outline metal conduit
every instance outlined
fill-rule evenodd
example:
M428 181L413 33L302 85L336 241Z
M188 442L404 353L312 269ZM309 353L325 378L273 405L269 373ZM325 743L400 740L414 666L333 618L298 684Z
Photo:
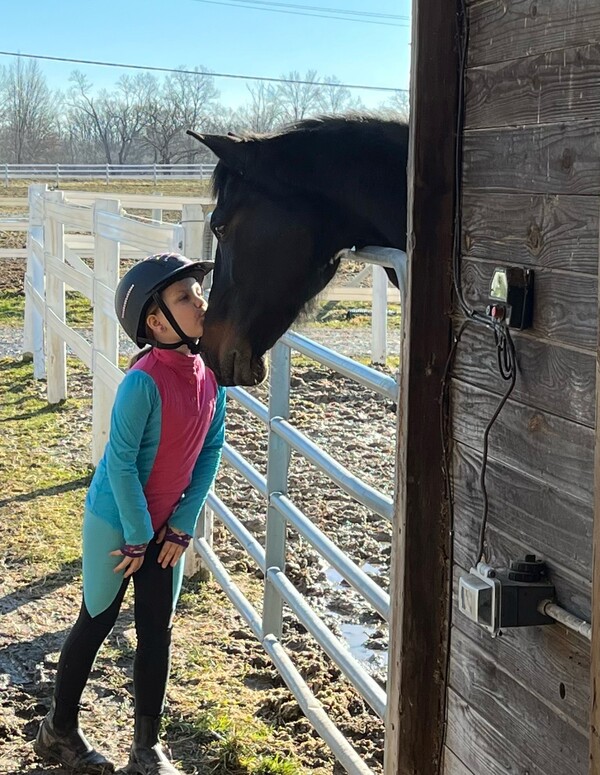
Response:
M365 670L308 605L302 596L281 570L277 568L268 568L267 577L290 607L292 611L354 686L365 700L380 718L384 718L386 710L386 694L370 675Z
M561 607L551 600L544 600L539 603L538 608L539 612L553 619L567 628L581 635L591 642L592 637L592 624L572 614Z
M372 390L397 403L399 388L398 383L392 378L387 375L378 372L324 346L296 333L289 332L283 335L280 341L293 349Z
M317 551L324 558L369 602L385 621L389 621L390 596L346 555L305 515L285 496L278 493L271 494L270 501L274 508L295 527L298 531Z
M322 450L313 442L282 418L276 417L271 420L271 429L294 449L301 454L323 472L343 490L365 506L377 514L392 522L394 507L392 498L380 493L374 488L364 483L327 453Z
M196 538L194 542L194 546L225 593L250 627L256 637L263 645L289 689L294 695L306 717L330 748L349 775L374 775L371 771L328 716L325 710L306 684L279 642L272 634L264 636L259 615L255 609L232 581L228 573L204 538Z

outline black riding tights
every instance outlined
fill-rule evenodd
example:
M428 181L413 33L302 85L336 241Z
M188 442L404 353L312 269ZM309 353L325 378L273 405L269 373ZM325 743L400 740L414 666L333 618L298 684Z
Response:
M174 605L173 596L173 572L171 568L164 569L156 562L161 545L152 540L148 546L143 566L132 576L134 584L134 612L137 641L133 672L136 715L157 717L162 713L170 665L171 622ZM79 702L98 651L115 624L128 585L129 579L124 579L116 596L108 608L95 617L90 616L84 600L77 620L64 644L59 662L55 690L55 703L54 724L59 729L68 729L76 723Z

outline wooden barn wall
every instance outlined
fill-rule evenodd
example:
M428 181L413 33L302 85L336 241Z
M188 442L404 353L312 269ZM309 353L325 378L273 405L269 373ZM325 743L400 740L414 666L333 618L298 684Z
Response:
M493 268L510 264L529 266L535 270L534 324L530 331L514 334L519 366L516 388L491 432L487 481L490 504L488 537L489 559L500 566L531 551L547 560L562 606L589 620L592 565L593 490L600 193L600 0L477 0L468 4L470 28L466 74L462 206L462 276L466 299L479 308L485 306ZM588 775L589 643L558 625L509 631L493 640L453 608L445 766L446 775ZM455 580L475 562L482 506L478 480L482 457L482 433L507 385L498 377L493 334L471 327L459 347L452 380L453 466L455 493Z

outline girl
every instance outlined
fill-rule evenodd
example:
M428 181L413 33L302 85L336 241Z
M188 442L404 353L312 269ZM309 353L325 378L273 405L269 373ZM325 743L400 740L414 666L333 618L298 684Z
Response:
M201 282L213 264L190 261L179 254L152 255L129 270L122 278L115 293L116 314L124 330L138 346L149 345L135 359L119 387L112 412L109 441L93 477L85 504L83 527L83 601L80 614L61 652L51 709L41 724L33 749L42 757L64 765L78 773L113 773L113 764L93 749L78 726L79 702L98 650L115 623L129 580L133 578L137 646L134 663L135 728L129 763L123 772L141 775L178 775L159 744L158 735L169 670L172 616L181 585L183 569L182 555L194 532L196 520L216 475L224 439L225 393L199 355L206 303L202 296Z

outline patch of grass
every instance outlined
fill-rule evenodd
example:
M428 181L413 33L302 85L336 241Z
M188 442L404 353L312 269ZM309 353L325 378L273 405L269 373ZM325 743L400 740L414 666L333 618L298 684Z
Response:
M8 291L0 291L0 324L4 326L17 327L23 326L24 302L25 297L23 291L17 290L12 290Z
M85 459L74 460L67 468L56 453L60 451L69 414L79 412L83 403L76 399L52 406L48 405L44 393L45 384L33 379L32 364L3 358L0 365L0 478L3 482L0 511L10 519L11 531L11 542L6 548L12 554L30 562L42 562L51 571L78 558L80 554L80 526L83 501L90 476L90 466ZM78 368L72 362L70 368Z
M165 195L208 196L210 192L210 181L193 180L157 180L155 185L152 179L142 180L113 179L107 184L101 180L77 180L67 181L62 179L57 187L56 181L51 179L47 181L33 180L17 180L9 181L9 186L3 189L3 196L12 197L22 196L27 197L28 186L33 183L47 183L49 187L55 188L66 191L96 191L101 195L108 192L114 193L156 194L161 193Z
M22 327L24 315L25 299L24 292L19 290L0 291L0 325L14 327ZM75 291L66 291L66 322L70 325L80 327L90 327L93 321L91 304L85 296Z

